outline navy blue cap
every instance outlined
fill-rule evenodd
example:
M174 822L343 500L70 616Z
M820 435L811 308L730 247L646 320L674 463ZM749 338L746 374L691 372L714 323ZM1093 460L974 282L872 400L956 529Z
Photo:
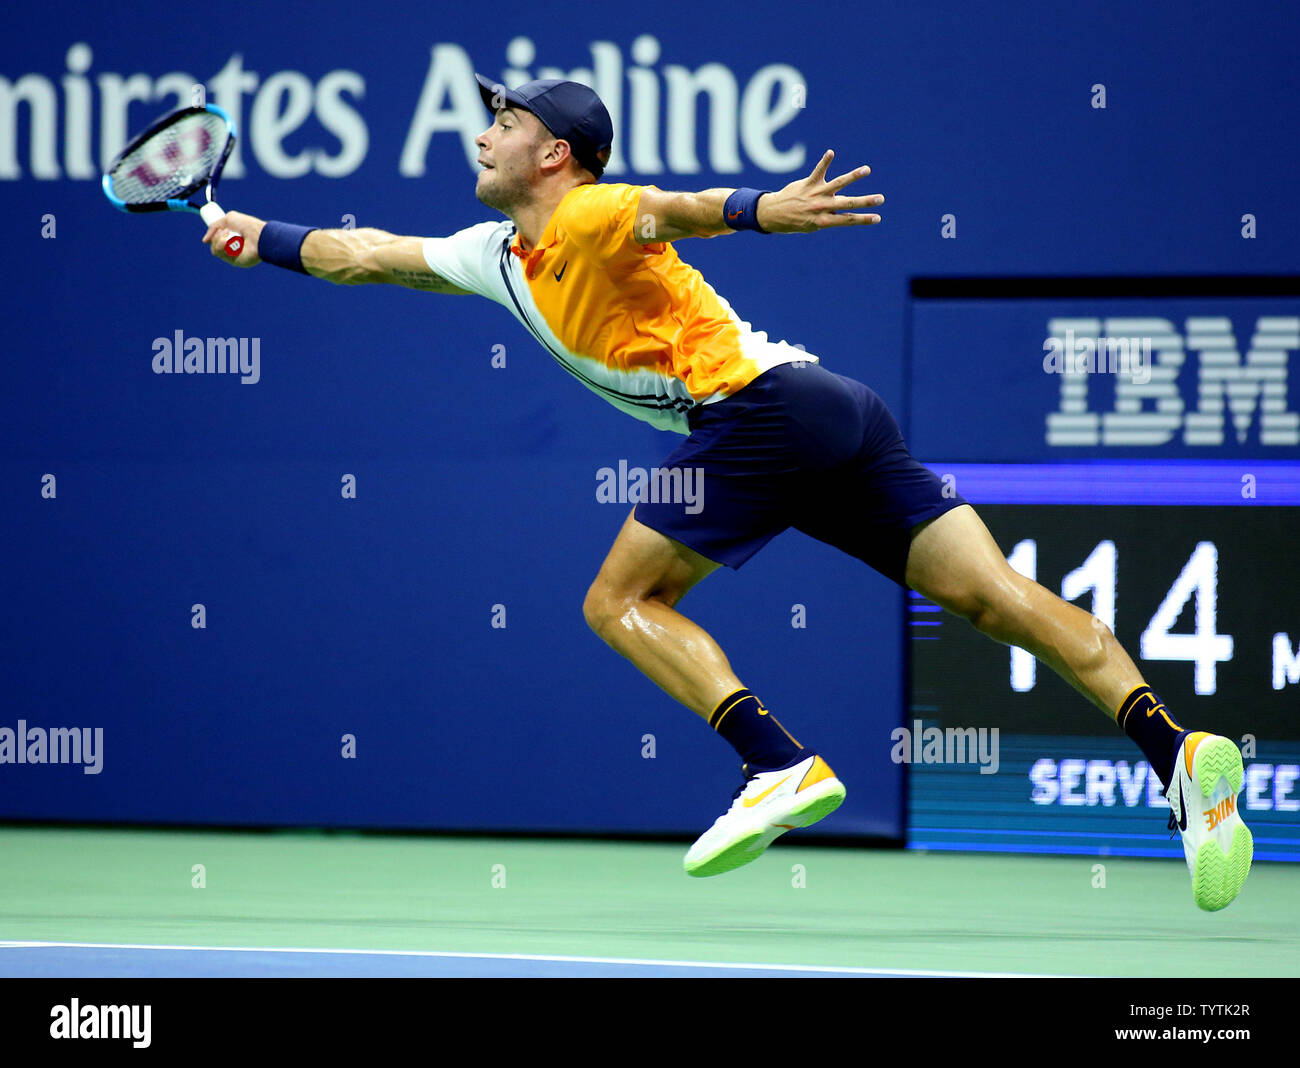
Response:
M555 79L534 80L512 90L506 89L503 83L494 82L476 73L481 95L490 112L503 105L520 108L536 116L556 138L568 142L573 156L597 178L601 177L605 164L600 157L607 161L613 138L612 122L607 110L593 89L578 82Z

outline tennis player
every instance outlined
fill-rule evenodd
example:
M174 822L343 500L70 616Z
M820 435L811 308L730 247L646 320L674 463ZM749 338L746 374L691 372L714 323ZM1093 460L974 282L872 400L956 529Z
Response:
M494 120L478 138L477 199L505 216L441 238L402 237L374 229L319 230L232 212L209 227L203 239L221 259L227 233L245 236L237 267L266 262L339 284L388 283L436 293L481 295L504 306L573 378L624 412L686 439L661 465L668 491L699 476L703 494L659 493L633 507L585 597L584 614L596 634L678 701L705 719L740 755L744 777L730 807L684 856L686 873L708 877L753 861L785 831L814 824L842 804L846 790L820 752L796 739L734 672L715 640L676 608L689 589L722 564L735 569L790 526L844 551L968 621L996 641L1028 649L1133 738L1168 791L1172 827L1180 829L1198 906L1218 910L1233 901L1249 872L1253 839L1235 809L1243 773L1241 755L1231 739L1180 727L1104 623L1013 570L973 508L909 455L895 419L871 388L824 368L816 356L753 330L674 248L679 240L737 233L787 234L877 224L882 195L843 192L871 172L864 166L828 180L833 153L828 150L809 174L776 191L716 188L694 193L600 181L614 139L610 116L592 89L572 81L538 79L511 91L478 75L480 92Z

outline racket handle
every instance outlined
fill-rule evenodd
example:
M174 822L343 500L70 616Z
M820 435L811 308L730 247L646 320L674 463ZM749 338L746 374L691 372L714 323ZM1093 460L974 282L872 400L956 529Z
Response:
M209 201L201 206L199 213L204 222L211 225L222 217L225 213L217 203ZM227 240L224 247L224 251L228 258L233 259L238 257L243 247L243 237L238 234L232 234Z

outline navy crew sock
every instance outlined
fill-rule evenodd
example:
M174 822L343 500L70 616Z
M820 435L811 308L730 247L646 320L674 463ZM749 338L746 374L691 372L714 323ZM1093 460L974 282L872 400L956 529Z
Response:
M742 688L724 699L709 717L709 725L735 749L744 762L746 775L780 769L813 755L792 737L751 691Z
M1167 789L1171 782L1173 766L1181 740L1188 732L1174 721L1163 705L1149 687L1142 686L1132 690L1116 714L1116 722L1146 755L1152 769Z

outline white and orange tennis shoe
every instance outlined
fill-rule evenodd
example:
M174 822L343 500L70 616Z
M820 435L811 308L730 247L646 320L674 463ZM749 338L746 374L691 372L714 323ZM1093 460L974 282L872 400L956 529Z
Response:
M815 753L789 768L752 774L736 792L731 807L693 845L684 858L684 869L690 876L703 877L724 873L756 860L772 842L787 831L812 825L838 808L846 796L845 787L822 758Z
M1193 732L1185 735L1176 755L1171 782L1166 794L1171 810L1169 830L1180 829L1186 861L1191 872L1194 901L1202 910L1215 911L1225 908L1237 897L1249 873L1253 855L1253 836L1237 813L1237 796L1242 789L1244 774L1240 751L1230 739L1205 732Z

